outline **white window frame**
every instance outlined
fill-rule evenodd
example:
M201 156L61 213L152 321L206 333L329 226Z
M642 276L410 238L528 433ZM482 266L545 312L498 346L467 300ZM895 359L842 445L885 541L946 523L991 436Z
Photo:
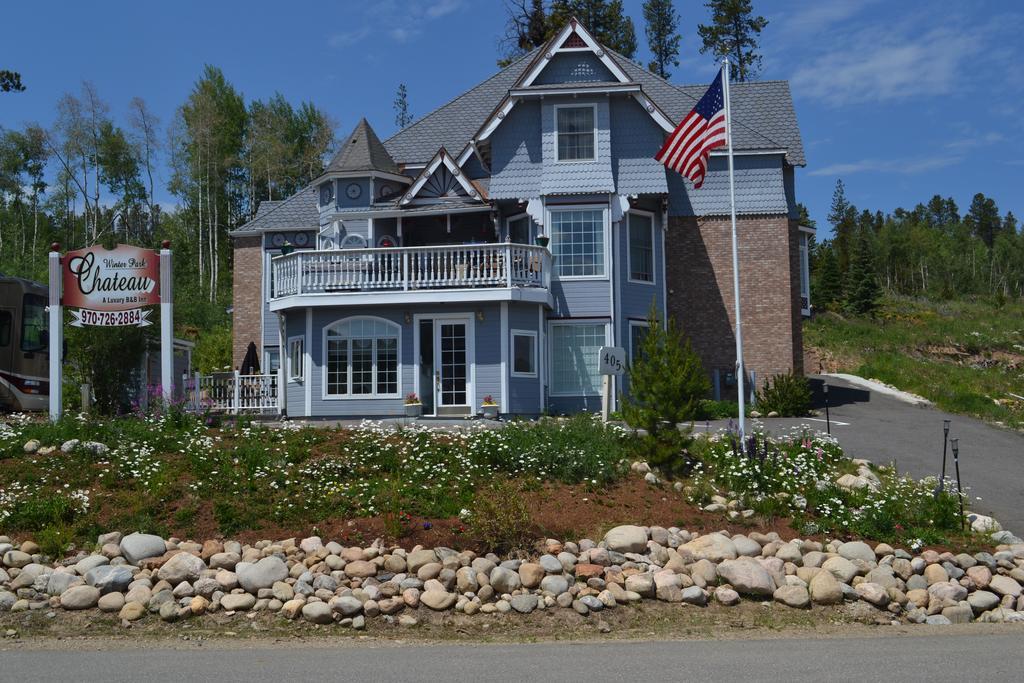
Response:
M649 322L645 320L628 320L628 327L629 359L630 363L635 362L636 356L636 350L633 345L633 328L643 328L649 330L650 326Z
M605 346L611 346L611 323L606 319L581 319L553 320L549 322L546 337L548 341L547 355L548 359L547 365L548 371L547 377L548 383L548 396L555 397L587 397L600 396L600 389L592 393L580 393L556 391L554 387L554 338L553 329L560 326L591 326L600 325L604 327L605 333Z
M814 230L800 226L798 232L798 240L800 284L800 295L801 299L806 298L807 306L805 307L801 305L801 314L806 317L811 316L812 308L810 303L811 299L809 266L810 250L810 238L816 234Z
M505 228L506 241L511 241L511 224L516 221L525 219L528 223L528 232L530 241L526 244L533 244L535 240L535 224L529 213L523 212L506 217Z
M375 399L391 399L402 398L403 379L402 370L402 326L396 322L377 316L348 316L332 322L324 326L321 334L322 338L321 355L321 400L352 400ZM368 320L383 322L396 331L396 391L392 393L378 393L377 388L378 375L377 368L377 344L374 340L372 355L372 383L374 391L370 393L352 394L352 361L351 344L349 344L348 361L346 380L347 394L333 394L328 392L328 334L330 329L338 325L358 320ZM351 340L351 336L341 338ZM378 337L366 337L376 340Z
M280 350L278 346L265 346L263 350L263 366L265 369L265 374L269 374L274 373L275 375L277 371L271 369L271 358L272 354L278 354L278 369L282 368L281 363Z
M552 263L552 276L561 281L588 280L609 280L611 271L611 256L610 251L611 241L611 227L609 206L605 204L582 204L576 205L570 204L546 205L545 218L545 235L551 240L548 247L554 254L553 214L564 211L583 210L598 210L602 211L603 267L603 273L598 275L561 275L558 271L557 261Z
M652 286L656 284L657 277L655 232L655 213L637 209L630 209L627 213L627 223L626 246L627 254L626 265L628 282ZM646 216L650 221L651 270L651 276L649 280L634 279L632 267L632 242L631 238L633 227L632 214Z
M304 365L305 353L305 339L304 335L288 336L287 343L287 379L289 383L302 383L305 379L305 369ZM299 343L299 367L297 373L294 365L293 345Z
M598 108L596 103L573 103L571 104L565 104L553 105L554 151L554 156L555 162L560 164L565 163L571 164L578 163L595 163L599 160L598 147ZM591 108L593 112L593 128L592 132L593 142L593 157L580 159L561 159L559 155L559 137L560 133L558 123L559 110L564 109L581 109L583 108Z
M510 349L509 359L511 371L511 377L524 378L537 378L538 374L539 358L540 352L538 344L538 335L537 331L513 329L510 332ZM529 372L516 371L515 366L515 339L517 336L528 337L532 339L532 362L533 370Z

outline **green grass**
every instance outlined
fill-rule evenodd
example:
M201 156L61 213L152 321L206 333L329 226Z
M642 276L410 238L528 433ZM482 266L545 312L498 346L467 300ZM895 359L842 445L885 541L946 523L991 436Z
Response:
M875 318L846 317L831 313L822 314L804 324L804 342L828 359L833 369L879 380L929 399L942 409L1016 427L1024 426L1024 401L1012 398L1010 394L1024 395L1024 304L1012 303L997 305L982 301L933 302L900 298L886 300Z

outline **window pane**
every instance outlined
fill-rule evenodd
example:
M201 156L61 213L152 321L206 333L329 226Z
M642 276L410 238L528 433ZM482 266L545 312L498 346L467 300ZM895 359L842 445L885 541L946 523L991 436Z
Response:
M529 217L525 216L509 222L509 234L511 242L522 244L529 244L533 241L530 238L530 221Z
M630 214L628 219L629 237L630 279L649 282L653 281L653 248L652 221L651 217L638 214Z
M352 391L353 395L373 394L373 339L351 339L352 355Z
M645 338L649 328L644 325L630 325L630 359L634 362L638 359L642 343Z
M394 394L398 392L398 369L397 338L382 338L376 340L377 348L377 394Z
M604 274L604 239L603 210L574 210L552 211L551 216L551 247L555 265L559 276L599 276Z
M12 315L6 311L0 311L0 346L9 346L11 341L13 322Z
M557 160L591 160L595 158L594 141L594 108L589 107L557 108L558 153Z
M299 339L291 340L290 355L290 378L297 379L303 377L303 341Z
M601 384L598 357L600 348L605 345L605 326L600 324L594 325L552 325L552 392L558 394L583 395L595 395L599 393Z
M513 335L513 373L534 374L536 371L536 337L529 335Z
M338 339L328 339L327 346L328 350L327 367L327 393L334 395L343 395L348 393L348 340Z
M46 308L47 302L43 296L31 294L25 294L23 300L23 306L21 332L21 350L27 352L40 351L45 350L46 345L43 341L43 333L48 327Z

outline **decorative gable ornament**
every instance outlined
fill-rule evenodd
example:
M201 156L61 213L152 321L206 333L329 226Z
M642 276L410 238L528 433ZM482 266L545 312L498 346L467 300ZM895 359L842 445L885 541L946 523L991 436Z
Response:
M416 198L426 202L459 199L481 200L482 196L480 191L471 181L467 179L455 159L442 147L435 156L424 168L408 190L399 201L399 205L407 205Z

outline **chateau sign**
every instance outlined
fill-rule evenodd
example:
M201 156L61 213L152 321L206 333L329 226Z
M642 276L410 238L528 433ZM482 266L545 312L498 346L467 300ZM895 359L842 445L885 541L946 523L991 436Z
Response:
M126 245L119 245L111 251L98 246L68 252L62 259L63 287L62 305L79 309L72 311L72 326L146 326L152 324L148 318L150 311L143 308L160 302L159 252Z
M63 403L62 355L64 332L64 307L71 307L71 326L99 326L104 327L135 326L142 327L154 324L148 317L157 303L160 308L160 346L161 390L165 401L171 401L173 390L173 292L172 257L169 241L163 241L160 252L127 245L119 245L110 250L97 246L71 251L61 256L59 243L52 244L48 259L49 285L48 313L50 400L50 420L57 421L61 418Z

